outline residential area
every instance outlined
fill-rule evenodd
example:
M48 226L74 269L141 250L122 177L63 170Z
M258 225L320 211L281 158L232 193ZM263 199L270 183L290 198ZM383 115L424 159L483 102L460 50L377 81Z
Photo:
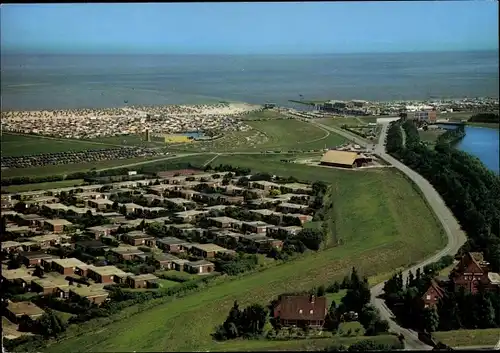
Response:
M196 172L188 170L158 174L150 179L117 182L2 195L2 288L6 289L7 297L4 326L9 328L11 338L21 335L17 328L26 326L26 320L35 320L43 314L47 308L65 312L63 316L75 317L70 310L66 313L64 308L81 301L97 307L114 300L117 288L128 293L159 292L172 289L184 282L220 275L234 275L272 262L284 255L304 251L297 243L304 244L309 248L319 247L318 231L309 227L316 211L321 207L321 202L315 202L318 186L259 175L236 175L232 172Z

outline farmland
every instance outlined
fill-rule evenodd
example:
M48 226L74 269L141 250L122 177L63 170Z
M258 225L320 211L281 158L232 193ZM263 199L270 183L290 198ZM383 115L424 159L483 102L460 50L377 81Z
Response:
M84 141L59 139L30 135L20 135L5 133L3 133L1 140L1 152L4 157L11 156L19 156L48 153L65 152L73 151L73 152L108 148L112 147L116 147L109 144Z
M282 292L304 290L342 278L355 265L363 275L371 276L389 272L398 267L409 265L441 248L445 242L442 230L431 211L415 189L403 176L390 169L353 172L321 168L314 168L295 164L276 166L275 156L220 156L217 162L249 167L254 170L283 175L292 175L299 179L310 180L323 180L332 184L329 196L333 202L336 216L331 225L344 244L338 247L331 247L319 252L309 252L292 261L233 279L224 279L214 286L209 286L194 294L175 299L175 305L159 300L153 308L151 303L142 309L131 307L118 314L120 319L108 325L90 322L70 329L62 340L48 347L49 352L86 351L118 351L122 350L153 351L295 349L314 346L323 349L322 340L290 341L238 341L215 343L210 336L216 326L223 322L235 299L243 306L253 303L266 304ZM356 339L336 337L329 344Z

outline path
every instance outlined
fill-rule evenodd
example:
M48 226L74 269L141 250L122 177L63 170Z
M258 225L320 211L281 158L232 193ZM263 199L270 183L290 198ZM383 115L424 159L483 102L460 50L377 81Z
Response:
M406 146L406 133L402 126L400 126L400 130L402 135L402 143L403 147Z
M442 257L446 255L454 255L466 241L466 236L452 213L445 204L442 198L428 181L420 175L385 152L385 141L389 124L382 124L382 129L378 143L375 149L375 153L402 172L417 185L443 227L446 233L448 240L447 246L436 254L414 266L403 273L403 283L405 283L410 269L414 274L417 268L421 268L433 262L437 261ZM371 302L379 311L382 318L388 321L390 325L390 330L398 334L403 334L405 338L405 347L412 348L423 350L428 350L433 349L419 340L417 332L401 327L394 321L392 313L383 300L379 298L383 291L384 281L371 288Z
M494 348L494 350L500 350L500 338L499 336L499 341L497 343Z
M203 167L206 167L208 165L221 155L220 153L219 153L214 156L214 157L203 164Z

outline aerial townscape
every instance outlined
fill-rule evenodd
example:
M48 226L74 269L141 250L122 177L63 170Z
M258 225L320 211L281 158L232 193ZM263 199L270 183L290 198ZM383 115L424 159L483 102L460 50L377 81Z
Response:
M498 81L497 3L458 2L452 3L375 2L361 5L348 3L212 4L214 8L193 4L130 4L46 6L22 7L8 4L2 8L2 52L1 167L1 222L2 352L139 352L290 351L347 352L365 351L500 350L500 131ZM408 23L431 13L442 20L416 32L395 22ZM479 35L495 49L470 50L468 42ZM452 51L435 51L432 46L463 42L465 47ZM323 54L328 47L355 51ZM209 47L225 52L205 54ZM358 12L364 21L351 21ZM275 54L294 48L294 54Z

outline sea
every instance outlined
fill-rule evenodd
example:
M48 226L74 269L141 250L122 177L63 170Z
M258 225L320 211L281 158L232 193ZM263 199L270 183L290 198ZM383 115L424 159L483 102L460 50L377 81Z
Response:
M306 109L304 105L292 103L288 100L359 99L377 101L415 100L474 97L499 97L499 60L498 51L469 51L462 52L295 55L2 55L0 62L2 110L31 110L122 107L129 105L148 105L193 104L224 102L244 102L254 104L274 103L283 106ZM489 160L498 160L498 133L489 147L476 147L492 151L492 146L496 145L496 155L490 155ZM475 154L476 148L468 146L468 152Z

